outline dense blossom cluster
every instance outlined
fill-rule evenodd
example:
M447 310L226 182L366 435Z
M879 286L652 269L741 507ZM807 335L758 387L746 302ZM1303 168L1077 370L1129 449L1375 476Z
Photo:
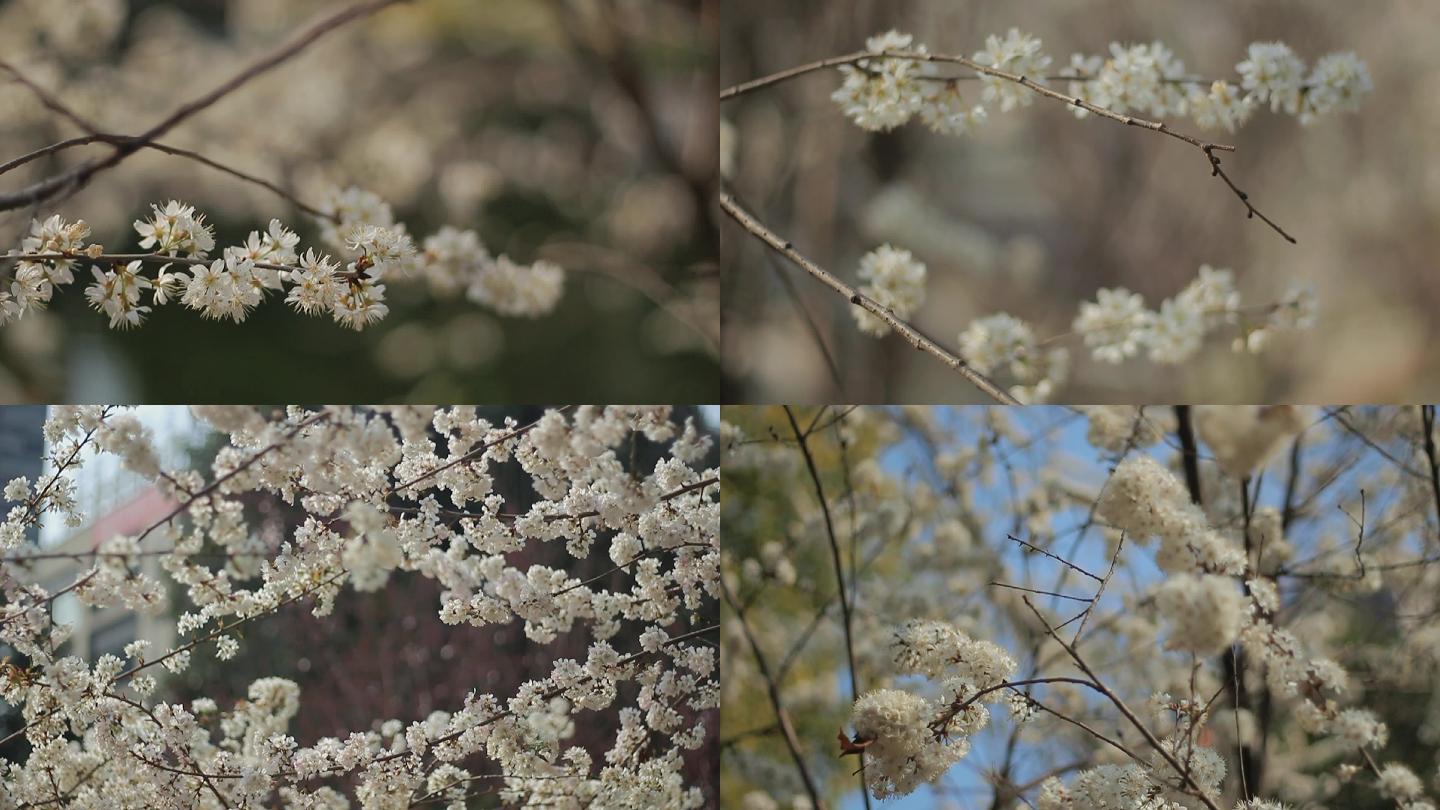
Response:
M1276 334L1311 329L1316 321L1314 294L1302 288L1291 289L1277 304L1246 307L1235 285L1233 271L1203 265L1192 282L1154 311L1147 309L1141 296L1121 288L1099 290L1095 301L1082 303L1071 327L1098 362L1117 364L1142 354L1157 364L1181 364L1195 357L1209 335L1223 329L1238 330L1231 347L1238 352L1261 353ZM1071 358L1068 349L1038 339L1032 325L1006 312L974 320L959 336L961 356L980 373L1003 375L1012 382L1011 393L1023 402L1046 402L1067 381ZM858 289L901 319L908 319L924 303L926 267L909 252L887 244L863 256L858 275L863 283ZM891 331L884 321L857 305L851 309L861 331L879 338Z
M941 134L963 134L986 119L984 106L967 104L956 85L931 81L937 72L934 64L898 59L876 59L840 66L844 84L831 96L854 122L865 130L886 131L901 126L917 115L930 127ZM866 39L867 50L872 53L913 50L924 53L924 46L915 46L912 35L892 31Z
M1139 764L1115 765L1107 764L1081 771L1068 786L1053 776L1041 784L1036 804L1037 810L1184 810L1188 806L1175 798L1176 778L1164 776L1169 766L1162 758L1156 757L1153 767ZM1180 753L1189 769L1189 774L1204 792L1215 793L1226 773L1225 761L1211 749L1197 745L1181 752L1179 742L1167 745L1172 754Z
M1142 297L1122 288L1099 290L1096 301L1082 303L1073 324L1073 333L1082 339L1096 361L1117 364L1145 352L1151 363L1178 364L1190 360L1201 349L1207 336L1226 327L1240 330L1232 345L1236 351L1262 352L1274 334L1311 328L1315 321L1314 295L1303 289L1291 290L1278 304L1245 308L1230 271L1202 265L1196 278L1177 295L1162 302L1157 312L1146 309ZM1031 324L1004 312L973 321L959 337L962 357L985 374L1002 374L1015 381L1011 393L1024 402L1046 401L1066 380L1070 366L1069 350L1038 340Z
M1147 310L1140 296L1122 288L1101 289L1095 301L1082 303L1072 329L1081 336L1097 362L1120 363L1144 351L1153 363L1180 364L1194 357L1209 334L1227 326L1241 329L1233 344L1235 351L1262 352L1276 332L1310 329L1316 320L1314 294L1302 288L1291 289L1278 303L1260 308L1259 316L1248 316L1231 271L1202 265L1196 278L1177 295L1164 300L1156 311Z
M1307 657L1293 632L1276 627L1270 619L1282 606L1275 582L1257 573L1239 545L1214 528L1175 475L1146 454L1129 454L1113 471L1096 506L1099 516L1141 544L1159 538L1156 562L1167 575L1151 594L1156 615L1168 628L1168 647L1210 657L1240 643L1263 668L1267 685L1277 697L1290 701L1297 721L1306 732L1358 749L1382 748L1388 737L1387 727L1369 710L1343 706L1337 698L1347 690L1347 671L1332 659ZM857 701L852 718L858 742L875 741L871 788L878 797L909 792L924 781L931 781L968 752L967 737L986 724L989 714L968 701L981 689L1003 683L1016 666L1004 651L934 622L913 622L897 633L895 662L900 672L938 679L954 661L989 661L958 682L945 681L938 704L898 690L878 690ZM1186 732L1203 724L1209 710L1160 695L1155 701L1180 715L1175 738L1160 741L1169 758L1157 751L1150 761L1100 765L1081 772L1067 784L1053 776L1041 786L1036 806L1045 810L1109 808L1176 810L1189 806L1178 799L1179 792L1216 795L1227 770L1223 756L1190 740ZM1227 469L1246 476L1260 467L1281 438L1291 438L1305 426L1305 408L1213 408L1200 420L1207 443L1218 449ZM1378 775L1378 790L1407 808L1429 809L1420 779L1402 765L1389 762ZM962 722L957 739L923 732L949 723ZM1103 433L1136 432L1111 418ZM1246 446L1246 463L1238 466L1228 448ZM1280 806L1261 801L1238 806L1242 809ZM967 710L951 716L945 708L964 705ZM986 645L984 652L970 652L974 645Z
M864 283L858 290L902 319L910 317L924 302L926 269L924 264L916 260L910 252L887 244L868 253L861 260L858 275ZM860 329L867 334L882 337L890 332L889 325L869 311L854 305L852 312Z
M1134 454L1123 460L1112 473L1097 504L1098 515L1130 538L1143 544L1159 539L1156 563L1169 574L1195 571L1233 575L1243 573L1246 563L1244 555L1235 543L1210 527L1203 511L1193 503L1184 485L1171 472L1149 455Z
M475 232L444 227L417 248L403 223L396 222L389 206L373 193L351 188L334 191L323 203L319 238L331 252L298 251L300 236L273 218L264 232L252 231L242 245L224 247L219 258L211 255L216 245L213 229L194 207L174 200L153 207L150 217L133 223L145 254L107 255L103 245L86 241L91 231L84 221L67 222L58 215L35 221L19 249L2 258L16 265L8 291L0 290L0 325L49 303L57 287L74 282L76 265L89 262L93 280L84 291L89 304L108 318L111 329L138 326L152 310L173 300L207 318L241 322L271 293L279 294L300 313L330 315L337 323L359 330L387 316L386 291L389 281L416 276L425 278L438 295L462 293L470 300L509 316L535 317L553 311L563 291L564 274L560 268L543 260L527 267L488 252ZM159 265L149 276L147 265Z
M859 127L873 132L894 129L917 117L938 134L963 134L986 120L988 104L1006 112L1031 103L1035 94L1019 80L1046 86L1052 79L1067 82L1069 97L1117 114L1140 112L1160 119L1188 117L1203 129L1235 131L1263 104L1308 124L1328 114L1356 111L1373 86L1366 64L1351 51L1323 55L1310 70L1288 45L1276 42L1251 44L1246 59L1236 66L1238 81L1200 79L1192 74L1164 43L1110 44L1108 56L1076 53L1054 77L1048 74L1053 59L1043 52L1040 39L1013 28L1004 36L988 35L984 48L972 56L973 65L1008 74L1004 76L977 70L974 75L945 74L940 63L958 61L942 57L932 62L880 54L930 55L910 34L892 31L867 38L866 51L877 56L839 67L844 80L832 98ZM960 88L963 80L977 78L983 89L978 100L967 100ZM1082 118L1092 114L1084 106L1073 104L1074 113Z
M935 780L970 751L969 738L984 728L991 718L986 704L1005 700L1005 690L993 690L1014 672L1017 663L1001 648L989 642L973 640L952 626L935 621L914 621L897 630L894 645L894 662L901 673L922 676L929 681L932 694L926 697L901 689L880 689L865 694L855 701L851 718L856 743L864 746L867 759L867 779L870 790L879 798L911 793L921 784Z
M0 778L0 807L40 806L345 808L353 805L336 786L353 784L355 806L378 808L442 803L461 808L483 778L508 806L619 807L700 807L704 796L681 775L687 753L708 740L707 714L718 707L718 660L701 621L718 588L718 470L703 467L711 442L694 424L676 425L668 407L588 407L549 411L533 424L490 423L472 409L427 407L290 409L273 415L248 407L194 407L195 415L228 439L210 470L162 468L149 429L130 411L88 406L55 408L45 427L50 463L40 481L12 480L3 493L16 503L2 524L5 600L0 612L0 638L29 661L0 671L0 698L22 711L31 752ZM550 673L505 696L473 691L458 705L414 722L377 718L374 727L306 743L287 732L304 699L294 683L278 676L255 680L246 699L226 708L207 698L183 706L163 700L162 677L184 671L197 655L231 659L243 645L239 627L293 602L310 602L317 617L327 615L346 587L373 591L402 570L433 579L443 588L438 614L446 623L481 625L522 622L527 639L544 646L571 629L585 629L590 645L584 660L558 659ZM79 523L73 496L73 472L90 451L112 455L179 505L139 535L108 540L68 589L86 605L164 610L168 589L137 566L139 555L159 553L170 591L187 599L174 648L154 651L139 641L125 649L133 664L109 654L92 661L55 653L70 629L49 614L54 594L25 581L22 534L47 511ZM242 504L259 492L303 508L303 524L274 548L257 541ZM597 553L614 576L594 580L528 561L523 550L556 543L578 561ZM618 716L619 730L601 762L570 738L599 711ZM539 499L524 511L509 511L495 484L502 465L518 465ZM650 469L626 469L630 446L641 437L669 451ZM227 557L260 554L258 563L214 565L202 547Z
M1437 494L1429 474L1435 417L1430 409L1321 409L1292 406L1113 407L1080 408L1094 456L1064 438L1077 414L1065 409L825 409L791 415L809 434L837 516L856 510L853 530L835 521L838 548L856 543L852 615L785 633L788 598L823 593L832 567L805 460L770 426L767 409L749 409L726 430L727 465L743 476L739 490L768 491L798 480L798 489L782 499L744 498L732 508L745 553L733 560L745 605L742 615L772 650L789 650L776 688L797 729L824 728L845 708L838 764L805 748L821 744L803 732L793 758L806 760L816 789L807 790L780 756L736 743L735 768L746 808L809 807L853 787L857 774L875 798L946 789L963 769L980 768L994 775L993 794L1044 810L1231 810L1290 810L1311 806L1391 806L1401 810L1434 810L1433 718L1414 725L1408 696L1433 696L1436 650L1433 542ZM784 505L784 539L749 545L748 521L771 527L777 500ZM865 687L848 706L843 687L847 665ZM733 657L737 679L764 680L741 655ZM1376 695L1388 688L1407 696L1402 708ZM746 717L737 730L765 726ZM1007 707L1008 722L989 707Z
M1049 399L1068 377L1070 353L1063 347L1043 347L1030 324L1007 313L1000 313L974 320L959 336L961 354L971 366L986 374L1005 374L1015 381L1009 392L1023 402L1041 402Z

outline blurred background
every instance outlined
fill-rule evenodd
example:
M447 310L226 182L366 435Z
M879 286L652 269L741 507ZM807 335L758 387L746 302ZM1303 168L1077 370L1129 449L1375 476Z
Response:
M161 672L160 700L185 703L210 696L226 711L245 696L250 682L269 675L291 679L300 687L300 710L287 731L305 746L324 736L345 736L393 717L409 723L437 711L454 711L471 691L510 695L523 683L548 676L556 659L585 657L592 635L582 625L543 646L525 639L522 620L483 627L445 625L438 617L441 588L421 574L396 571L384 587L371 593L344 589L329 617L316 618L305 600L248 623L236 658L221 663L212 655L196 656L187 671L177 675ZM116 456L86 451L74 476L76 501L87 521L73 528L53 513L8 560L16 582L38 582L54 593L70 584L88 568L87 552L116 535L134 535L170 513L176 505L144 478L122 468ZM177 620L191 605L184 589L170 582L169 606L152 615L117 607L87 608L70 592L53 601L52 619L74 625L74 632L57 652L91 661L109 653L128 660L123 647L138 638L151 641L153 651L177 644ZM156 437L156 449L164 468L208 470L227 440L179 406L141 406L136 413ZM43 470L45 406L0 406L0 475L39 478ZM274 497L253 492L242 496L248 521L270 555L290 540L304 512ZM514 564L562 567L583 580L602 576L614 567L602 551L580 561L555 544L537 544L512 556ZM586 747L600 763L620 728L616 706L577 721L573 744ZM686 757L685 784L701 787L713 807L717 789L718 755L713 735ZM505 497L506 509L527 509L539 499L526 475L513 460L495 467L496 491ZM25 723L16 708L0 700L0 763L24 761L30 754L26 739L8 737ZM693 418L701 433L714 437L719 408L686 406L672 411L678 425ZM478 408L480 416L498 422L511 417L527 425L545 413L543 406ZM627 466L650 470L665 453L641 437ZM717 622L718 610L712 601L672 629L674 635ZM625 625L614 641L619 648L634 649L639 627ZM476 809L500 806L490 790L484 790L466 806ZM145 573L168 582L157 555L144 558ZM495 764L477 756L462 765L478 773L493 773ZM0 658L22 666L29 659L0 642ZM631 685L622 692L620 704L631 705L638 687ZM714 711L702 719L713 730L719 723ZM703 463L718 466L718 448ZM626 572L611 572L617 584Z
M1440 66L1433 45L1440 5L1420 2L1387 3L1101 0L1067 3L1036 0L857 0L852 2L729 0L721 27L721 87L811 61L862 49L866 37L895 27L936 53L972 54L1012 25L1040 37L1057 70L1076 52L1106 54L1110 42L1165 42L1195 75L1231 78L1251 41L1284 40L1310 65L1327 52L1353 50L1368 64L1376 86L1358 115L1336 114L1303 128L1294 117L1262 111L1234 135L1220 131L1211 137L1239 147L1225 167L1263 210L1300 239L1295 247L1253 220L1192 148L1166 138L1093 119L1078 122L1070 111L1046 100L991 119L970 136L937 136L915 123L880 136L860 131L828 97L841 81L835 71L816 73L722 104L722 118L734 127L731 184L738 198L799 250L852 284L862 254L888 241L912 250L929 268L928 298L912 322L949 348L972 319L1004 311L1035 324L1039 338L1068 333L1079 304L1101 288L1122 285L1142 294L1152 309L1186 285L1202 263L1233 270L1246 302L1273 303L1292 284L1309 285L1319 296L1319 320L1314 330L1279 340L1262 357L1232 354L1228 334L1184 366L1159 368L1141 360L1118 366L1096 364L1071 340L1072 380L1055 398L1067 402L1417 401L1440 394L1440 358L1426 350L1437 334L1440 282L1432 271L1440 209L1440 162L1433 161L1440 107L1431 88ZM878 341L857 332L847 305L727 220L721 227L726 401L979 402L979 391L894 336ZM798 302L777 278L788 274ZM837 367L829 372L821 341Z
M438 297L421 282L389 285L390 317L358 335L325 319L297 316L273 296L242 325L208 322L178 306L163 307L136 331L115 332L85 306L81 282L58 294L51 310L0 328L0 398L10 401L254 402L278 393L299 401L535 401L570 398L578 389L594 400L694 402L718 399L718 286L712 213L717 124L713 98L718 0L414 0L345 27L179 126L164 141L274 182L313 205L328 186L360 186L386 199L418 240L447 224L477 230L491 252L526 263L546 258L567 268L566 290L558 311L537 320L502 318L460 297ZM347 6L342 0L0 0L0 48L6 61L107 131L134 135L281 44L313 20ZM217 245L236 244L275 216L300 232L303 247L316 242L317 223L274 194L188 160L144 151L103 174L62 204L0 214L0 251L17 247L32 215L83 218L111 253L137 250L132 221L149 215L149 204L176 198L196 206L216 228ZM0 162L81 133L0 73ZM0 179L0 191L16 190L108 149L89 146L36 161Z

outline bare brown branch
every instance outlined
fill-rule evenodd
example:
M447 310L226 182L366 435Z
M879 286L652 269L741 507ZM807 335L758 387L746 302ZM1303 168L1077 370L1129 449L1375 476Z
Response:
M964 359L941 346L887 308L861 293L803 255L788 241L772 231L740 206L729 191L721 190L720 203L723 210L744 229L853 304L864 309L882 320L916 349L931 355L942 362L998 403L1016 405L1021 403L991 379L974 368Z

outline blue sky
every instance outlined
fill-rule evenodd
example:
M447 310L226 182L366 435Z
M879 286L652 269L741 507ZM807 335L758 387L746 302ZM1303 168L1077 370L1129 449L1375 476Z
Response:
M1078 478L1084 478L1087 471L1092 471L1095 485L1103 480L1104 468L1098 464L1098 456L1086 439L1087 422L1069 410L1056 407L1030 407L1019 418L1036 433L1054 429L1053 439L1045 445L1060 455L1072 457L1080 463L1066 466L1067 472ZM972 753L948 773L946 778L953 794L956 790L980 800L988 800L989 788L977 763L993 762L1009 730L1009 723L1001 718L986 731L972 739ZM906 440L881 459L885 469L901 475L911 471L927 450L918 440ZM894 810L937 807L942 800L933 789L926 787L904 797L872 804ZM1090 541L1081 544L1074 561L1083 567L1102 566L1106 563L1103 545L1092 535ZM943 408L940 418L954 427L957 436L963 440L983 438L956 409ZM1003 506L1008 494L1004 486L978 488L977 505L983 510L993 506ZM843 810L864 810L863 799L858 789L849 793L842 803ZM1011 527L998 523L993 526L993 538L1004 538ZM1071 525L1084 519L1084 514L1066 515ZM963 800L959 806L967 809L971 803Z
M1054 430L1046 446L1062 459L1054 469L1083 488L1098 490L1108 472L1108 461L1087 442L1088 421L1065 408L1031 407L1013 416L1029 434ZM983 766L997 761L1011 723L999 711L988 731L974 738L971 753L945 777L950 787L978 800L962 800L951 807L988 806L989 788L983 777ZM1329 490L1341 503L1323 505L1316 514L1334 530L1337 522L1349 521L1340 507L1358 514L1359 483L1353 477L1372 474L1385 462L1376 453L1368 453ZM1006 484L985 485L974 481L975 500L982 511L992 507L997 516L983 542L990 544L1002 542L1011 528L1006 518L1009 490ZM1072 548L1068 539L1059 543L1056 552L1090 571L1104 571L1110 561L1100 532L1090 531ZM926 447L919 440L907 439L883 456L880 463L888 470L901 475L921 475ZM1012 543L1006 559L1012 564L1013 582L1022 582L1021 565L1039 577L1038 588L1053 574L1045 566L1058 564L1037 555L1026 555ZM1270 474L1260 478L1259 505L1277 505L1283 498L1284 462L1271 463ZM1134 547L1126 556L1127 567L1137 572L1133 584L1143 587L1153 583L1161 572L1146 562L1152 555ZM874 804L895 810L939 806L943 798L927 787L906 797ZM952 425L962 442L983 439L975 427L954 410L946 408L940 418ZM1057 515L1050 529L1056 533L1078 526L1086 517L1084 510L1076 508ZM1164 442L1146 450L1158 459L1169 460L1178 452ZM858 788L846 795L841 807L852 810L864 807ZM1120 599L1117 588L1101 600L1099 611L1114 610ZM1019 779L1029 778L1048 764L1045 756L1035 756L1033 772L1020 771ZM1377 514L1381 506L1376 493L1370 493L1370 513ZM1065 610L1064 603L1051 598L1049 608L1058 612ZM1313 527L1305 534L1291 539L1313 539L1319 531ZM1318 434L1311 434L1306 443L1312 447L1319 444ZM849 694L847 678L841 693ZM1316 411L1316 418L1323 418L1324 411ZM1076 593L1089 595L1082 586ZM1342 524L1337 531L1350 530ZM990 639L1005 644L1004 638Z

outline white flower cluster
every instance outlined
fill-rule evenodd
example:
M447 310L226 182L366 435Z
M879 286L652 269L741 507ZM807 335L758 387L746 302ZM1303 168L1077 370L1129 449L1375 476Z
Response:
M505 316L536 317L554 310L563 291L564 272L551 262L538 261L528 266L519 264L506 256L492 256L475 231L445 226L423 241L423 249L405 269L419 271L437 294L450 296L462 291L468 300L491 308ZM362 190L351 188L334 194L322 203L322 209L335 216L339 225L327 225L323 233L330 244L352 241L359 230L369 227L392 229L404 234L405 225L396 223L389 207L378 196Z
M1111 454L1121 454L1130 449L1147 447L1160 441L1169 426L1166 417L1168 410L1163 408L1147 408L1131 406L1080 406L1079 410L1088 420L1087 440L1092 446Z
M900 59L874 59L839 67L844 79L841 87L833 93L832 98L859 127L872 131L888 131L904 124L917 115L937 133L960 135L986 119L984 106L967 104L960 91L959 82L935 82L936 69L934 64ZM912 35L891 31L867 39L867 50L872 53L913 50L918 53L925 53L924 45L914 46Z
M1192 502L1183 484L1169 471L1148 455L1132 454L1120 462L1106 483L1097 504L1097 514L1112 526L1126 533L1128 537L1143 544L1157 538L1160 542L1155 561L1167 573L1213 573L1239 575L1246 571L1245 555L1235 544L1210 527L1202 510ZM1204 616L1201 621L1214 620L1215 616Z
M1026 78L1039 77L1040 81L1053 60L1041 51L1042 42L1037 38L1012 27L1003 39L995 34L987 36L985 48L974 55L974 62ZM1019 106L1028 106L1033 100L1031 93L1019 85L991 75L982 75L980 79L985 88L984 99L988 102L999 102L1002 111L1010 111Z
M970 751L969 738L989 724L990 711L984 704L1005 701L1007 689L995 689L1016 670L1016 663L1003 649L987 641L973 640L949 624L917 620L908 623L896 632L894 661L900 673L923 676L938 690L928 698L900 689L878 689L861 696L854 704L850 721L855 733L853 742L865 750L867 787L879 799L911 793L923 783L934 781Z
M1215 575L1178 574L1169 578L1156 590L1155 601L1157 611L1170 625L1169 646L1206 655L1217 653L1234 643L1249 618L1249 603L1234 581L1226 577Z
M1381 768L1377 778L1377 786L1381 795L1396 802L1400 810L1436 810L1437 805L1424 797L1422 780L1407 766L1400 763L1392 762Z
M959 336L961 354L972 367L984 374L1005 373L1015 381L1009 392L1021 402L1042 402L1049 399L1068 377L1070 353L1062 347L1045 348L1037 341L1033 328L1027 323L1005 312L974 320Z
M1172 766L1157 754L1151 768L1141 764L1100 765L1081 771L1068 786L1057 777L1051 777L1042 782L1035 806L1039 810L1185 810L1190 806L1175 797L1178 779ZM1189 776L1210 796L1217 792L1226 770L1223 758L1210 748L1186 743L1177 745L1165 740L1164 745L1187 767Z
M1300 726L1311 734L1333 738L1351 748L1380 748L1388 741L1388 728L1369 710L1357 708L1342 708L1335 697L1348 689L1347 672L1335 661L1324 658L1311 659L1303 655L1300 640L1290 631L1276 627L1267 619L1258 615L1242 631L1240 639L1247 653L1265 666L1266 683L1276 695L1298 700L1294 715ZM1257 599L1264 599L1269 597L1262 593Z
M56 287L72 283L74 279L73 271L76 260L100 251L87 246L86 239L90 233L90 227L83 221L68 223L56 214L33 222L30 234L22 240L21 252L28 254L63 254L76 257L45 262L19 262L16 267L13 280L8 291L0 290L0 325L19 317L27 310L44 307L52 298Z
M1237 83L1221 79L1209 82L1188 75L1183 63L1161 42L1133 45L1110 44L1110 58L1076 54L1061 75L1074 78L1069 87L1071 95L1116 112L1143 111L1156 118L1189 116L1203 129L1224 129L1232 132L1248 120L1255 109L1268 101L1272 111L1297 116L1303 124L1310 124L1325 114L1358 111L1361 98L1374 88L1367 67L1352 51L1324 55L1307 76L1305 64L1285 43L1254 43L1249 46L1247 59L1235 66L1241 80ZM1088 112L1077 107L1076 114L1083 117Z
M1242 76L1242 87L1248 92L1247 101L1255 103L1269 103L1272 110L1298 116L1303 123L1310 123L1320 116L1337 111L1357 111L1362 97L1373 89L1372 80L1365 64L1352 52L1337 52L1321 57L1307 77L1305 64L1288 45L1280 42L1260 42L1249 45L1248 58L1237 65L1237 72Z
M424 250L418 252L403 223L396 223L388 205L373 194L352 188L334 192L324 201L320 238L335 254L308 249L298 254L299 235L273 219L264 233L252 231L242 245L225 247L218 258L210 258L216 244L212 228L194 207L174 200L153 207L150 218L133 223L146 256L107 258L103 246L86 242L91 230L83 221L68 223L56 215L35 222L20 249L5 256L17 266L8 292L0 289L0 325L49 303L56 287L74 282L74 264L87 259L107 262L91 266L93 281L84 291L90 304L108 317L111 329L139 326L152 309L175 300L206 318L241 322L272 292L280 293L298 312L331 315L336 322L358 330L387 316L386 282L420 272L442 294L464 289L468 299L505 315L534 317L553 311L563 291L564 271L546 261L523 267L505 256L491 257L474 232L445 227L425 241ZM153 275L144 274L147 264L159 264Z
M38 586L10 588L0 612L0 640L30 660L0 669L0 698L23 712L29 757L7 766L0 784L0 807L45 806L346 808L353 805L340 788L353 789L356 807L403 807L440 801L461 807L474 785L466 760L483 759L501 803L512 806L699 808L705 797L687 781L687 754L708 740L707 720L719 702L717 652L701 638L715 628L685 629L713 607L718 585L718 470L701 466L711 444L691 423L680 429L667 407L590 407L549 411L534 424L490 423L469 407L291 408L272 414L241 406L195 406L194 414L229 439L209 469L162 469L149 432L131 412L99 406L55 407L46 426L52 470L40 482L11 481L4 494L17 502L1 533L8 547L46 511L74 512L68 481L82 449L113 455L180 506L137 536L115 538L98 549L93 567L79 572L71 589L86 605L161 608L168 588L138 573L138 555L160 553L170 592L191 602L176 627L182 640L157 656L139 642L126 647L131 666L111 654L90 662L58 652L70 628L50 620L50 594ZM286 731L302 705L294 682L262 677L229 712L207 697L186 706L161 701L159 670L182 673L197 655L229 660L239 649L237 628L293 602L313 601L315 615L327 615L347 582L357 591L378 589L400 570L432 579L443 589L437 609L444 622L476 624L521 622L530 641L544 646L568 631L584 631L590 644L584 660L557 659L548 675L526 683L510 696L472 691L463 704L412 723L380 718L365 730L302 745ZM304 523L275 547L257 546L245 505L264 495L304 509ZM536 563L533 549L557 544L582 561L599 541L597 565L616 568L602 582ZM618 728L601 764L573 737L600 711ZM537 495L533 506L514 513L495 485L501 473L523 476ZM629 469L624 462L638 436L669 450L651 469ZM5 582L23 581L24 552L0 560ZM212 564L213 557L265 551L258 564Z
M1177 365L1193 358L1209 334L1226 327L1239 327L1240 333L1231 346L1237 351L1262 352L1274 334L1311 328L1315 322L1315 298L1307 289L1293 289L1278 304L1246 308L1235 286L1233 271L1202 265L1196 278L1174 297L1164 300L1157 312L1146 309L1142 296L1122 288L1100 289L1094 302L1082 302L1072 328L1099 362L1118 364L1145 352L1151 362ZM1003 374L1013 381L1010 393L1023 402L1044 402L1069 378L1070 351L1037 339L1033 326L1005 312L974 320L959 336L961 357L982 374ZM891 309L901 319L907 318L924 303L926 268L907 251L886 244L863 257L859 274L865 283L859 291ZM851 307L860 330L881 338L891 330L885 323L860 307Z
M1309 124L1329 113L1358 111L1362 98L1374 88L1366 65L1352 52L1331 53L1319 59L1312 70L1284 43L1253 43L1246 59L1237 65L1238 81L1201 79L1190 75L1182 61L1163 43L1133 44L1110 43L1108 56L1076 53L1054 78L1046 74L1053 60L1043 52L1041 40L1012 28L1004 37L988 35L985 48L974 54L972 62L1043 86L1052 78L1068 80L1069 96L1120 115L1137 110L1156 118L1190 117L1202 128L1235 131L1263 104ZM1003 113L1031 103L1035 93L1016 80L981 72L976 76L983 86L982 104L966 103L958 86L971 76L942 76L935 62L890 57L860 60L840 67L844 82L831 97L858 126L869 131L887 131L918 117L937 133L963 134L986 119L986 104L996 104ZM891 31L868 38L865 49L871 54L929 54L910 34ZM1082 119L1091 113L1085 107L1072 103L1073 112Z
M890 310L901 319L909 318L924 302L926 271L925 265L915 259L909 251L886 244L862 256L858 276L865 283L859 288L860 292ZM890 332L889 324L859 306L852 306L852 312L860 329L867 334L881 338Z
M1312 292L1298 288L1291 291L1277 304L1262 308L1265 312L1257 321L1241 323L1246 314L1231 271L1202 265L1196 278L1176 296L1164 300L1156 312L1147 309L1141 296L1122 288L1099 290L1096 301L1082 303L1072 329L1081 335L1096 361L1118 364L1145 351L1152 363L1177 364L1190 360L1200 349L1207 335L1223 327L1242 324L1242 334L1232 344L1237 351L1261 352L1275 332L1309 329L1315 322L1315 300Z
M1335 739L1350 748L1380 748L1388 738L1388 728L1368 709L1342 707L1336 697L1347 690L1348 678L1344 668L1332 659L1307 657L1296 634L1273 625L1272 618L1281 608L1281 593L1272 579L1254 576L1246 555L1212 528L1178 479L1148 455L1130 455L1117 466L1097 501L1098 516L1137 540L1160 537L1157 564L1169 575L1152 594L1156 611L1169 627L1168 647L1211 656L1238 642L1262 669L1272 694L1296 702L1293 714L1301 728L1311 734ZM1212 414L1198 421L1220 449L1221 463L1232 475L1249 476L1263 456L1272 452L1277 440L1295 436L1307 423L1305 408L1258 408L1216 409L1237 411L1236 416ZM1403 802L1420 799L1418 782L1412 787L1402 770L1390 770L1389 795ZM1236 577L1243 577L1250 595L1242 594ZM1278 533L1257 524L1256 531Z

